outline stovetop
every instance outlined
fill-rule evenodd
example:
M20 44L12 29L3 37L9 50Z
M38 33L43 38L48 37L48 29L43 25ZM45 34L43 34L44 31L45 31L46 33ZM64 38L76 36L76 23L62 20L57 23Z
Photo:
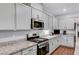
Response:
M32 39L28 40L30 41L38 43L41 43L48 40L49 39L38 38L34 38L36 39Z

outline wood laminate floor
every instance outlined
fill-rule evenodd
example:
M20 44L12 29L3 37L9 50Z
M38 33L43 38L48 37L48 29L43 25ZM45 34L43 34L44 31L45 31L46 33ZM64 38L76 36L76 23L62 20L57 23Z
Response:
M74 48L70 48L62 46L58 47L53 53L50 54L53 55L74 55Z

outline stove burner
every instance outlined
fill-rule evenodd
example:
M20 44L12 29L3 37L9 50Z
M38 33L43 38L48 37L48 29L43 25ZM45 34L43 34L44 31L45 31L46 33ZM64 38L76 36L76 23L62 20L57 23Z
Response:
M34 39L30 39L30 41L38 43L40 43L48 40L48 39L36 38Z

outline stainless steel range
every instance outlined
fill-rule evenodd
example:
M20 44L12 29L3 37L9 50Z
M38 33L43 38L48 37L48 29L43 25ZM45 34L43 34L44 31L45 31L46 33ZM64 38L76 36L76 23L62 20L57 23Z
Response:
M49 51L49 46L48 39L39 38L39 36L30 36L30 38L28 34L27 36L27 40L37 43L37 55L44 55L48 53Z

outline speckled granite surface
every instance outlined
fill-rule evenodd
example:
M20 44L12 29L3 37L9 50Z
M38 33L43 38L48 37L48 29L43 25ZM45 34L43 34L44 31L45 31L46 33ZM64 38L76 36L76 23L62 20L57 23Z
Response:
M27 42L24 38L23 40L16 41L4 43L0 43L0 55L8 55L15 52L19 51L25 48L28 48L37 44L37 43L32 42L28 41Z

